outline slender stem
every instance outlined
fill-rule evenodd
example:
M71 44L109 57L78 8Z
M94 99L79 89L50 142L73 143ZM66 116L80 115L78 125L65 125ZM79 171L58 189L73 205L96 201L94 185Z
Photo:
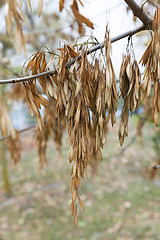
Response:
M16 83L28 81L36 78L43 77L48 75L52 75L56 73L56 70L52 70L41 73L29 76L19 78L15 78L4 80L0 80L0 84L5 84ZM128 31L111 39L111 43L113 43L128 36L131 36L139 32L147 29L147 26L143 25L143 26L136 28L133 30ZM104 46L104 42L98 44L94 47L87 51L87 55L88 55L98 50L103 48ZM74 63L76 60L80 60L81 59L81 55L78 56L78 57L71 60L66 66L66 68L70 68Z
M148 1L149 0L145 0L141 6L142 10L143 8L143 7Z
M20 74L19 74L13 70L11 69L13 68L8 67L8 65L0 61L0 65L2 65L2 67L6 69L16 76L19 77L20 77Z
M159 169L160 167L160 165L157 165L153 166L153 169Z
M20 133L26 132L27 131L31 129L36 127L37 124L33 124L33 125L27 127L18 131ZM2 136L1 138L0 136L0 141L2 141L6 139L7 137L6 136ZM10 138L10 135L9 136Z

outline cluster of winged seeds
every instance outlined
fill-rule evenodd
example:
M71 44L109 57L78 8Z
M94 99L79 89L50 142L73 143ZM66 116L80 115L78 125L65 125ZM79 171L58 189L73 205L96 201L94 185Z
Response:
M38 126L41 131L37 130L37 141L41 167L46 161L45 152L48 136L59 136L59 143L61 142L62 132L62 124L68 122L68 143L70 147L69 162L72 163L71 181L70 188L72 194L71 211L76 225L77 219L77 200L84 211L84 207L78 191L85 174L88 164L92 165L102 160L102 150L105 140L105 130L108 122L111 118L112 127L116 121L115 113L117 110L117 105L118 99L116 87L116 79L111 58L111 43L108 29L106 28L104 47L104 54L102 54L104 61L100 61L100 58L95 55L91 55L89 59L87 56L87 49L85 45L78 49L76 45L70 47L67 43L60 49L61 53L58 63L58 69L55 65L56 72L53 76L41 77L38 78L38 85L36 80L31 80L24 86L28 105L31 113L35 112L36 117L38 121ZM153 81L153 85L155 94L153 114L155 122L157 125L156 114L159 110L158 100L159 80L158 74L159 60L159 56L155 49L157 48L158 24L157 25L159 10L158 7L153 22L154 35L148 48L141 59L142 63L146 65L143 83L141 86L141 74L136 60L134 54L132 42L128 45L126 54L124 54L120 70L119 83L120 96L123 101L123 106L119 128L119 138L121 146L124 141L124 137L128 135L128 126L129 114L135 111L139 107L140 99L144 98L150 94L151 86L151 78ZM30 60L26 68L26 72L33 74L40 73L49 70L44 51L39 51ZM39 109L42 103L46 108L44 119L41 118ZM49 101L42 97L40 93L39 86L49 99ZM69 63L74 58L76 59L73 65L69 68ZM42 131L43 120L45 120L45 125ZM81 53L81 58L78 62L77 58ZM54 129L58 132L54 135ZM154 63L154 67L150 66Z
M105 104L107 104L108 116L107 118L109 122L109 118L111 117L111 119L112 127L116 122L115 110L116 112L117 110L117 106L118 98L116 88L116 77L114 72L113 65L111 59L111 52L112 50L110 38L108 29L106 27L105 40L104 44L106 60L105 77L106 80L105 85Z
M7 141L8 147L9 150L12 163L15 164L20 161L21 157L21 146L19 138L19 134L18 133L14 128L8 112L5 99L4 100L4 96L1 95L0 98L0 119L1 131L3 135L7 137Z
M158 6L157 7L154 17L152 26L153 32L153 36L149 44L140 61L145 67L144 75L143 79L143 83L141 87L142 91L142 98L144 98L144 99L150 95L151 89L151 80L153 84L154 96L153 116L153 118L155 123L157 127L159 123L159 117L160 107L159 102L160 104L160 81L159 83L160 75L160 10Z
M76 43L72 46L65 44L60 50L60 55L59 60L55 59L55 53L47 64L46 56L50 52L43 51L39 51L31 57L26 65L26 74L38 74L48 71L51 63L55 70L54 74L49 74L24 83L23 86L27 102L32 116L34 112L37 120L37 143L41 168L46 161L45 150L46 152L47 141L49 137L53 137L56 142L59 150L61 146L61 140L66 123L68 128L68 143L70 147L69 160L72 165L71 180L70 189L72 194L71 209L75 225L77 222L77 202L79 201L81 207L84 211L83 203L78 192L81 182L85 175L88 164L93 165L102 160L102 150L105 140L105 136L108 122L111 120L112 127L115 124L118 99L116 85L116 79L111 58L111 43L108 28L106 28L104 47L104 53L101 49L100 56L97 54L92 54L88 57L89 50L86 44L79 47ZM147 49L141 59L142 63L145 67L143 82L141 86L141 74L136 60L134 55L132 43L128 44L127 50L123 57L120 69L119 82L120 97L123 101L123 106L119 128L119 137L121 146L124 141L124 137L128 135L128 126L129 114L134 112L139 106L140 100L144 99L150 95L151 89L151 80L153 83L154 96L153 109L153 120L158 127L158 114L160 110L160 84L159 80L160 76L160 13L158 6L153 21L153 37ZM17 141L19 140L14 129L9 120L4 102L0 100L0 112L3 112L0 119L3 133L7 136L7 121L11 137ZM76 19L80 24L85 23L86 25L91 23L82 17L77 8L77 1L74 0L71 8ZM41 105L47 108L42 119L40 112ZM60 1L60 10L63 10L64 1ZM71 59L74 59L74 63L70 64ZM17 146L16 141L12 146ZM47 99L43 95L44 93Z
M9 34L12 32L12 24L14 18L15 24L15 42L16 50L18 54L21 52L21 48L25 49L24 50L24 53L26 53L26 45L23 30L24 22L25 24L26 22L29 27L29 22L27 19L24 9L24 1L14 0L5 0L8 5L8 10L6 18L6 24L7 30ZM79 3L82 7L84 6L81 0L73 0L68 2L66 5L72 4L70 6L73 16L73 22L77 22L78 26L78 31L81 36L85 33L84 23L87 27L94 29L94 26L92 22L87 18L80 13L78 5ZM38 16L40 17L42 13L44 0L38 0L38 9L37 7L38 12ZM65 3L68 1L64 0L59 0L59 10L60 12L64 9ZM27 0L31 13L32 11L31 0Z
M134 57L134 55L132 51L132 48L128 49L127 48L127 52L123 57L122 63L120 68L119 81L120 95L123 100L123 105L118 135L119 135L120 145L122 146L124 139L125 136L128 136L128 128L129 112L133 112L139 107L140 95L139 90L141 82L141 76L139 68L137 62Z
M76 58L80 53L78 47L65 45L61 50L61 55L58 62L58 69L54 66L57 70L54 76L40 77L38 79L38 84L36 80L31 80L26 84L25 82L24 87L27 101L32 115L34 110L38 122L38 126L41 131L38 130L37 137L38 150L40 155L40 162L42 167L46 160L45 156L46 142L49 136L54 136L54 129L58 129L56 134L59 138L61 144L62 130L62 125L65 125L66 120L68 123L68 142L71 148L69 156L69 161L72 165L71 181L70 188L72 193L71 212L74 217L75 225L77 221L77 198L83 210L84 210L83 204L78 192L81 182L84 177L88 164L94 165L92 162L102 161L102 150L105 140L105 136L108 122L111 117L112 126L116 122L115 112L117 109L117 102L118 100L116 88L116 80L110 55L111 53L111 44L108 31L107 29L105 40L105 64L103 63L94 55L88 59L86 52L86 47L81 47L81 59L75 62L70 69L66 66L72 58ZM48 66L46 62L45 53L42 51L34 55L30 60L26 67L26 72L33 74L40 73L48 70ZM39 109L42 104L47 107L44 118L45 124L42 130L42 120ZM40 95L40 87L48 97L49 101ZM108 113L106 116L106 110Z
M21 144L18 131L16 131L16 137L14 138L11 136L10 135L7 139L7 143L8 149L10 153L11 164L12 163L14 165L20 162L21 158Z
M8 12L6 18L6 25L8 33L10 34L12 30L12 19L14 18L16 26L15 35L15 42L17 53L19 54L21 50L21 46L22 47L24 48L24 52L26 52L26 49L24 36L22 28L25 21L27 22L27 20L25 14L23 12L22 4L21 0L20 2L16 0L6 0L6 1L8 5Z
M39 158L40 168L42 168L47 162L46 153L47 143L49 139L53 139L55 144L58 151L61 152L62 143L62 139L63 133L66 128L66 119L62 118L60 119L58 128L58 119L54 113L56 112L55 107L55 105L52 99L50 99L50 103L47 108L44 109L44 117L43 115L44 127L40 131L38 127L36 130L36 140Z

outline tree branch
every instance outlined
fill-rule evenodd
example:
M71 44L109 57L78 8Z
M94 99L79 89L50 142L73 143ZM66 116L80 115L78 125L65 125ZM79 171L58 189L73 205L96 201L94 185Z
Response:
M133 0L124 0L131 9L133 12L134 16L138 17L145 25L148 25L148 27L152 28L152 19L151 19L146 15L141 7Z
M0 65L2 65L2 67L6 69L16 76L19 77L21 76L16 72L13 70L11 69L13 68L8 67L8 65L0 61Z
M156 169L155 170L160 168L160 165L156 165L152 167L154 168L152 169Z
M136 132L133 137L132 137L127 145L124 146L126 147L123 147L120 151L119 153L118 151L118 153L107 156L108 159L117 157L121 157L124 153L134 142L138 136L138 133ZM142 128L143 128L147 120L148 119L144 117L143 120L142 124Z
M0 84L5 84L16 83L28 81L34 79L41 77L47 76L48 75L52 75L56 73L56 70L50 70L52 71L47 71L42 73L29 76L18 78L9 79L5 80L0 80ZM147 29L147 28L144 24L143 26L136 28L135 29L131 31L131 30L124 33L111 39L111 43L113 43L128 36L131 36L139 32ZM103 48L104 46L104 42L103 42L99 44L87 51L87 55L88 55L98 50ZM81 59L81 55L78 56L78 57L71 60L66 66L66 68L70 68L73 63L77 60L79 60Z
M33 124L33 125L27 127L18 131L18 133L22 133L27 131L36 127L37 124ZM5 136L1 136L0 139L0 141L2 141L8 138ZM12 137L10 135L7 137Z

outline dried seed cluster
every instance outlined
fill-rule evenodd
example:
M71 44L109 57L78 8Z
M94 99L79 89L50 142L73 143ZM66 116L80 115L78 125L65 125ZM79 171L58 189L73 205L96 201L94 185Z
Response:
M37 128L36 131L36 140L38 151L40 167L41 168L47 163L46 154L47 143L49 139L53 139L56 145L57 150L60 152L61 152L62 143L62 139L63 133L66 128L66 119L60 119L58 128L58 119L55 113L55 106L53 100L50 100L50 104L44 111L44 115L43 119L44 121L44 126L41 131Z
M2 95L0 98L0 122L2 134L7 137L8 148L10 153L11 161L14 165L15 164L20 161L21 157L21 146L19 138L19 136L18 132L16 132L13 126L12 122L8 113L8 112L4 97Z
M85 175L88 164L93 165L102 160L102 150L105 140L107 124L111 118L112 127L115 124L118 98L116 87L116 79L111 58L111 45L108 28L106 28L104 47L103 61L98 60L101 58L92 55L89 60L86 53L87 49L84 45L79 48L75 45L71 46L64 44L64 47L60 49L61 53L58 63L58 69L54 66L57 70L55 75L51 77L38 78L38 81L44 93L48 96L50 104L42 100L37 93L36 81L29 81L25 89L32 92L32 94L26 93L31 113L35 112L37 119L40 119L38 109L42 103L48 105L44 119L47 122L42 132L37 131L37 140L41 166L46 162L45 152L48 136L54 136L52 128L56 129L61 141L62 134L61 127L62 122L68 121L68 143L71 148L69 156L69 161L72 165L71 180L70 189L72 193L71 210L76 225L77 219L77 199L84 211L84 207L78 192L79 187L81 187L81 182ZM119 129L119 136L120 144L123 145L124 137L128 135L128 126L129 114L133 112L139 107L140 97L140 92L141 76L139 68L134 55L132 43L127 47L127 51L123 58L120 70L120 84L119 82L120 95L123 100L123 107ZM27 65L26 70L27 72L31 71L31 74L39 73L47 70L49 65L46 61L45 53L42 50L33 56ZM80 53L82 58L73 64L70 69L67 68L68 64L72 58L77 58ZM50 63L54 60L52 56Z
M36 117L39 129L42 130L43 125L44 126L42 118L39 109L41 109L41 104L45 107L49 106L49 101L40 94L37 85L36 78L35 80L31 80L23 83L27 104L28 104L31 115L32 117L34 112ZM40 73L45 71L49 69L46 62L45 53L41 51L32 56L29 62L26 67L26 71L27 73L30 71L32 75ZM42 89L44 94L45 94L49 97L52 97L54 93L54 88L52 78L53 80L53 77L47 76L43 77L39 77L38 80L39 85Z
M154 98L153 117L153 119L157 127L159 124L159 120L160 104L159 106L160 100L160 81L159 83L160 75L160 11L158 6L157 4L157 9L156 9L153 21L153 25L152 28L154 33L151 41L143 55L140 61L145 67L145 68L142 87L142 98L144 99L150 95L151 89L151 81L153 82Z
M10 34L12 30L12 18L14 18L16 26L15 35L15 42L16 48L18 55L21 51L22 46L24 50L25 53L26 51L26 49L24 36L22 26L23 28L23 24L26 20L25 13L24 15L22 7L22 3L20 0L20 2L16 0L6 0L6 1L8 5L8 12L6 18L6 24L8 33Z
M120 95L124 102L123 103L123 107L120 122L118 136L119 134L120 145L122 146L124 139L125 136L128 136L128 128L129 112L134 112L139 106L140 97L139 90L141 82L141 76L139 68L137 62L134 57L134 54L133 56L133 60L132 57L131 48L123 57L122 63L120 68L119 83Z
M26 74L36 74L44 72L48 70L51 63L57 72L52 76L38 77L37 79L28 81L27 83L23 83L26 98L32 117L35 112L38 125L37 134L37 143L41 168L46 162L46 155L45 155L48 137L53 137L60 150L63 131L67 121L68 125L68 143L70 147L69 162L72 163L71 181L70 188L72 194L71 209L75 225L77 222L77 202L79 201L81 207L84 211L83 203L78 192L81 182L85 175L88 164L93 165L102 160L102 150L105 140L105 136L107 129L107 125L110 119L112 126L116 123L116 115L118 99L116 85L116 79L111 58L111 43L107 26L105 35L104 50L101 51L100 56L93 54L87 57L88 46L83 44L79 49L76 43L72 46L65 44L60 50L60 55L58 63L58 68L55 64L54 53L47 64L46 56L47 52L39 51L31 57L26 65ZM139 107L140 99L144 99L150 95L151 89L151 80L153 83L154 96L153 107L153 120L158 127L158 114L160 110L160 102L159 93L160 85L159 81L160 73L160 58L159 54L160 46L160 16L158 6L154 18L153 25L154 35L147 49L141 59L143 65L145 65L145 70L143 79L143 83L141 86L141 74L136 60L134 54L132 44L128 45L126 53L123 57L120 69L119 82L120 97L123 101L123 106L118 134L121 146L124 141L124 137L128 135L128 126L129 114L132 113ZM0 101L0 113L2 113L0 118L2 131L7 137L8 133L7 126L13 139L17 142L10 142L15 148L18 144L18 138L12 125L11 124L6 111L6 107L3 101ZM77 1L73 0L71 8L80 28L81 28L83 23L92 28L93 24L79 13ZM40 112L41 104L46 108L44 118L41 117ZM60 12L62 11L65 1L59 1ZM77 59L72 66L68 68L70 60L74 58ZM13 147L11 150L14 161L20 157L13 155ZM39 1L40 6L39 15L41 12L43 1ZM81 58L78 62L77 58L81 53ZM46 94L48 100L41 95Z
M16 139L16 132L13 126L12 122L8 113L7 108L5 101L1 95L0 97L0 118L1 130L3 134L3 135L8 137L9 135L14 139Z
M117 111L117 105L118 99L116 87L116 79L114 71L113 66L111 59L111 51L112 51L110 38L108 29L106 28L105 40L104 44L106 60L106 64L105 73L106 77L105 88L105 104L107 104L108 116L107 118L109 122L109 118L111 117L111 121L112 125L113 126L116 122L115 112ZM103 90L102 88L101 90Z
M23 26L25 22L29 25L29 23L25 14L23 10L23 1L15 0L5 0L8 5L8 10L6 18L6 24L8 33L10 34L12 30L12 21L14 18L15 24L15 43L16 49L18 54L20 54L22 48L24 49L24 53L26 53L26 49L25 38L23 32ZM78 30L79 34L83 35L85 31L84 24L88 27L94 29L93 23L87 18L82 15L79 11L78 2L82 6L84 6L81 0L73 0L71 5L70 7L73 14L75 20L78 24ZM43 0L38 0L38 9L37 7L39 17L41 16L43 8ZM61 12L64 8L65 0L59 0L59 11ZM31 2L32 1L28 0L28 4L31 12L32 12Z
M77 206L76 199L78 199L83 211L84 209L83 204L78 192L78 189L81 185L81 181L84 177L88 164L93 165L98 161L102 161L102 150L105 140L105 136L108 122L111 117L112 126L116 122L115 113L117 109L117 102L118 100L116 88L116 80L110 55L111 53L111 44L108 31L107 29L105 40L105 64L100 62L100 61L96 56L92 56L92 61L87 58L85 46L81 46L81 53L82 57L80 61L76 61L73 66L69 69L66 67L72 58L77 57L80 53L77 47L66 45L61 49L60 48L61 53L58 64L59 67L55 75L51 77L38 78L38 81L43 91L49 98L50 105L45 98L41 98L36 85L36 80L32 80L24 84L27 101L32 115L34 110L38 122L38 126L41 130L43 124L39 109L42 104L47 107L44 118L46 123L42 131L37 130L37 142L41 168L46 161L45 153L48 136L55 136L53 133L53 128L56 131L56 140L59 136L59 145L61 144L62 130L61 126L68 120L68 142L71 148L69 156L69 162L72 163L71 183L70 188L72 193L71 212L74 217L74 221L76 224L77 214ZM48 70L48 65L46 62L45 53L41 51L34 55L30 60L26 67L26 72L33 74L39 73ZM106 110L109 113L106 115Z
M7 138L7 142L8 148L10 153L11 163L14 165L20 162L21 158L21 143L19 138L19 134L17 130L16 132L16 138L11 137L11 136Z

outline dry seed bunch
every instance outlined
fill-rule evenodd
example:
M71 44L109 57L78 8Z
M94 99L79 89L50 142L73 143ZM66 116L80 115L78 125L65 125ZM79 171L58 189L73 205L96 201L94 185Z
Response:
M41 77L37 78L39 85L37 83L35 78L35 80L31 80L27 83L28 82L23 83L24 88L25 92L26 100L30 110L31 116L33 116L33 112L35 112L35 114L38 124L39 129L42 130L43 122L39 109L41 108L41 103L44 107L48 107L49 101L42 96L39 92L38 87L40 87L43 89L43 93L44 93L49 97L53 97L55 94L55 87L53 87L57 84L56 79L54 76L47 76L45 77ZM41 51L40 53L39 51L34 55L33 55L26 67L26 71L28 75L29 71L33 74L37 74L45 71L49 69L46 61L45 52Z
M1 130L4 136L8 137L7 138L8 147L10 152L11 161L15 164L20 161L21 157L20 151L21 147L20 146L20 142L18 132L16 132L14 128L7 109L6 104L3 98L1 96L0 99L0 120Z
M12 30L12 19L13 17L16 25L15 36L15 41L17 53L20 53L22 46L24 49L25 54L26 52L25 40L24 36L23 31L23 26L24 22L27 22L28 23L27 19L23 11L23 7L22 0L21 1L17 0L6 0L6 1L8 5L8 12L6 18L6 24L8 33L10 34ZM85 29L83 25L84 24L89 27L93 29L94 27L92 22L87 18L80 14L78 6L78 2L82 5L80 6L84 6L81 0L73 0L71 7L72 12L76 21L77 21L78 25L78 33L82 35L85 31ZM38 3L38 16L40 17L42 13L43 7L43 0L39 0ZM59 10L60 12L63 10L65 2L65 0L59 0ZM29 8L30 6L30 11L32 11L31 2L32 1L28 0Z
M157 127L159 123L159 117L160 107L159 102L160 104L160 84L159 80L160 76L160 11L158 6L157 4L157 9L156 9L153 21L153 25L152 28L154 32L153 37L151 41L143 55L140 61L141 63L142 61L142 65L145 65L144 77L143 78L143 83L141 87L142 89L142 98L144 98L144 99L150 95L151 89L151 80L153 83L153 89L155 94L154 97L153 115L153 119Z
M40 169L42 169L45 163L46 165L47 161L46 154L47 143L48 137L48 133L46 127L46 126L45 124L41 131L37 128L36 131L36 140L38 152L40 167Z
M14 138L10 136L9 137L8 139L7 137L7 143L10 154L11 161L14 165L18 163L19 161L20 163L21 157L21 143L19 138L19 134L17 130L16 133L16 138Z
M73 163L72 170L71 189L72 193L71 212L74 217L75 224L77 220L77 206L76 199L78 199L83 210L85 209L78 193L78 189L81 185L81 181L84 177L88 164L92 164L96 160L102 161L102 155L101 151L103 147L105 139L105 135L106 113L107 104L105 104L105 94L104 92L106 79L105 78L105 71L101 68L99 64L99 60L93 59L95 63L90 63L87 58L87 54L82 51L82 56L81 61L79 61L78 69L76 69L76 65L72 67L69 76L69 82L71 83L72 89L69 100L67 104L66 112L66 116L68 121L68 138L71 149L69 157L69 161Z
M122 146L124 139L125 136L128 136L128 129L129 112L130 110L131 114L139 107L140 96L139 91L141 76L139 68L137 62L133 53L131 53L131 47L130 49L126 49L128 50L126 55L124 55L120 69L120 73L119 77L120 81L119 85L121 98L124 100L122 112L121 116L121 120L120 122L118 136L119 134L120 145Z
M76 198L78 197L81 206L84 211L83 203L78 194L78 189L84 176L85 171L88 163L88 158L90 157L91 127L91 122L88 104L93 100L88 98L88 92L92 90L90 85L90 89L87 87L88 83L86 82L91 80L87 78L87 72L90 68L87 68L88 62L85 55L83 54L81 62L80 74L79 75L79 81L78 78L77 73L73 68L70 73L69 80L72 84L72 90L71 95L67 104L66 114L68 122L68 141L71 146L71 150L69 155L69 159L70 163L73 162L72 171L72 176L70 188L72 192L71 212L74 217L74 223L77 224L77 209Z
M8 5L8 12L6 18L6 24L8 33L10 34L12 30L12 16L14 19L16 24L15 39L16 50L18 54L21 52L21 48L23 47L25 53L26 51L25 40L24 38L22 26L23 26L24 21L26 21L26 18L23 12L22 7L22 1L12 0L6 0L6 1Z
M55 110L56 108L56 115L58 119L58 128L59 126L61 117L62 115L62 119L65 114L65 111L70 94L71 83L69 83L68 76L68 71L66 68L66 64L70 61L71 57L68 53L68 50L66 45L65 44L63 49L61 49L61 57L60 55L58 66L59 64L59 70L58 68L56 77L57 87L54 97L56 101Z
M105 50L106 62L106 67L105 71L106 79L105 87L104 92L105 90L105 104L107 104L108 116L107 118L109 122L109 119L111 116L111 120L112 126L116 123L116 120L115 111L117 111L117 106L118 98L116 88L116 79L114 71L113 66L111 59L111 54L112 50L111 43L109 35L108 25L106 28L106 29L104 45Z
M50 100L50 104L44 111L44 120L45 124L41 131L37 128L36 136L36 140L38 149L39 160L40 164L40 167L41 169L46 162L47 164L46 153L47 142L49 138L53 138L54 141L56 145L58 151L61 151L63 133L66 127L66 120L61 118L59 128L58 127L58 119L55 114L55 102Z
M28 63L25 69L27 76L30 72L32 75L44 72L48 70L50 70L48 66L50 65L50 64L54 59L54 55L53 55L47 65L46 57L46 53L43 51L39 51L33 55L32 56L32 57L28 59L30 60ZM56 86L57 83L55 81L55 77L51 76L47 75L49 76L40 77L37 79L39 83L43 90L43 94L44 93L48 96L52 97L54 93L54 87L53 82ZM47 54L51 53L47 51ZM32 82L34 82L33 79ZM26 62L25 63L26 65Z
M74 217L75 224L77 220L77 206L76 199L77 197L83 210L85 209L78 193L78 189L81 185L81 181L84 177L85 172L88 164L96 163L97 160L102 160L102 155L101 151L104 145L107 121L106 118L106 109L108 109L109 115L108 120L111 114L112 125L115 121L115 111L117 107L117 95L115 85L115 76L110 58L109 49L107 53L107 66L112 75L108 80L110 81L109 87L106 83L106 68L100 66L99 60L94 59L92 64L88 61L87 56L84 52L85 48L81 51L82 59L74 64L69 71L66 68L66 64L73 58L77 57L79 53L75 51L73 46L64 45L64 48L61 49L61 55L59 59L59 68L55 76L57 88L54 94L54 96L56 115L58 119L58 130L59 128L59 122L64 116L64 111L65 109L65 114L68 121L68 141L71 147L69 158L69 162L73 162L72 172L71 187L72 195L71 212ZM105 93L108 94L105 99Z
M11 139L16 139L16 132L14 128L11 120L7 110L6 104L3 98L1 96L0 98L0 120L1 130L4 136L8 137L9 135L13 138Z
M26 103L27 102L32 118L35 111L35 116L37 120L38 127L41 131L44 124L44 123L40 113L39 109L41 109L41 105L44 105L42 106L47 107L49 103L47 99L46 99L40 95L36 88L35 83L32 82L34 81L30 81L27 83L23 83L24 87L25 95L26 99Z

